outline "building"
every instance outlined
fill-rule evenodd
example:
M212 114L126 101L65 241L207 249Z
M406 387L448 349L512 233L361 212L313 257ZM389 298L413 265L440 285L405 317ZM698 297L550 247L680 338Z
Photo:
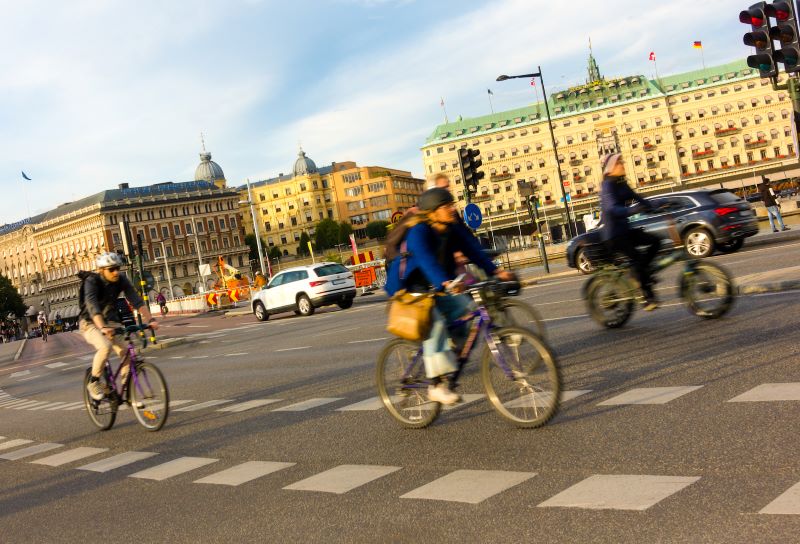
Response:
M366 226L370 221L389 220L394 212L401 211L413 206L422 190L425 181L411 177L410 172L382 167L360 167L352 160L318 168L301 148L290 175L280 174L276 177L250 184L261 236L266 244L266 253L275 247L284 255L296 255L303 231L313 238L317 224L324 219L350 223L358 240L366 240ZM254 233L251 215L246 214L244 219L246 232ZM248 200L247 186L239 187L242 198Z
M479 148L485 174L475 199L489 219L481 226L514 236L525 223L529 234L528 213L517 189L517 180L530 181L541 202L540 213L547 221L554 239L561 239L566 216L559 180L559 170L580 231L584 230L581 216L597 208L601 178L600 157L613 150L623 153L630 183L645 194L714 185L744 190L761 174L781 171L798 166L797 149L792 130L792 105L787 92L773 90L770 83L741 61L652 80L640 75L610 79L604 78L590 53L587 84L554 93L548 100L558 153L554 153L543 102L509 111L439 125L422 148L424 170L427 177L443 171L455 181L454 193L460 202L465 200L457 156L458 148Z
M93 270L95 257L104 251L121 251L123 247L120 222L127 221L134 239L142 235L144 266L155 278L155 290L163 292L168 299L202 291L213 285L217 278L201 275L200 264L214 264L220 256L231 266L247 270L249 247L245 245L238 191L226 187L221 167L210 161L210 154L203 151L196 176L212 175L214 179L202 179L181 183L166 182L142 187L130 187L127 183L60 206L35 218L0 228L0 252L4 274L11 278L30 307L29 312L45 309L51 319L58 313L64 318L77 317L79 280L75 274L80 270Z

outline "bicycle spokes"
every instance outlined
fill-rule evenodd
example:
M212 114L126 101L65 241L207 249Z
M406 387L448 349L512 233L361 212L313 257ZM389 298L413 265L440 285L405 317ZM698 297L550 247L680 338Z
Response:
M378 363L378 387L383 401L390 413L404 425L410 427L423 427L429 425L437 416L440 409L439 403L430 402L427 397L427 390L429 382L426 378L421 353L418 345L399 340L388 343Z

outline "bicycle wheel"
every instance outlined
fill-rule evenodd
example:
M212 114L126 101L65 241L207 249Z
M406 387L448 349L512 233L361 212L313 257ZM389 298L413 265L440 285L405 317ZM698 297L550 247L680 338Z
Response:
M482 356L482 377L488 398L498 413L519 427L528 428L537 428L547 423L556 413L559 406L561 390L561 378L555 356L540 338L527 329L516 327L505 327L494 332L497 352L493 354L491 346L487 345Z
M690 311L697 316L709 319L719 318L730 310L734 301L734 287L732 278L729 273L717 265L703 261L689 268L682 274L680 282L680 291Z
M91 421L100 429L104 431L110 429L113 425L117 416L118 403L117 396L113 393L98 401L92 399L88 392L87 387L91 374L91 369L86 369L82 387L85 406ZM104 375L101 380L107 390L109 389L107 382L107 376Z
M159 369L153 364L147 362L137 363L136 370L136 378L131 376L128 383L129 391L131 395L131 405L136 418L143 427L150 431L159 431L166 422L169 411L169 393L165 379Z
M608 328L618 328L624 325L630 318L635 308L635 298L633 290L626 280L620 276L607 276L599 278L592 283L587 292L587 304L590 315L598 323Z
M498 327L512 326L525 328L531 330L543 339L547 338L544 324L537 310L531 305L521 301L504 299L501 304L501 311L498 319L493 321Z
M425 371L419 344L395 338L386 344L379 356L377 364L377 387L381 400L391 415L405 427L417 429L427 427L437 418L441 409L440 403L428 401L427 390L429 382L426 378Z

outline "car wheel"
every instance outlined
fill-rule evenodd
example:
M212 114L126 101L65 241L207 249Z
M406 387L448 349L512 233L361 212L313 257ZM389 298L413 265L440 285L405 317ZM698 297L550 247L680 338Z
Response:
M691 257L698 258L704 258L710 256L713 252L715 247L715 243L711 234L705 228L693 228L685 235L684 243L686 250Z
M313 305L307 295L302 294L297 297L297 312L299 312L299 315L305 316L309 316L313 314L315 310Z
M595 271L593 266L587 257L585 253L585 249L580 249L576 251L575 262L578 269L582 274L586 275L590 274Z
M257 320L262 321L267 321L269 318L269 314L266 309L262 302L256 301L253 308L254 314Z
M347 309L351 307L352 307L354 300L351 298L338 302L337 305L342 309Z
M726 253L732 253L737 251L743 247L744 241L743 237L735 240L723 244L721 243L717 246L720 251Z

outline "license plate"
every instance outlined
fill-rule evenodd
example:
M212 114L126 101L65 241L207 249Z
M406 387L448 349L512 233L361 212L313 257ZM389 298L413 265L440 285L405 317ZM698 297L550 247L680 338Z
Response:
M333 279L332 284L337 285L346 283L345 282L345 280L341 279L337 279L339 280L334 280Z

